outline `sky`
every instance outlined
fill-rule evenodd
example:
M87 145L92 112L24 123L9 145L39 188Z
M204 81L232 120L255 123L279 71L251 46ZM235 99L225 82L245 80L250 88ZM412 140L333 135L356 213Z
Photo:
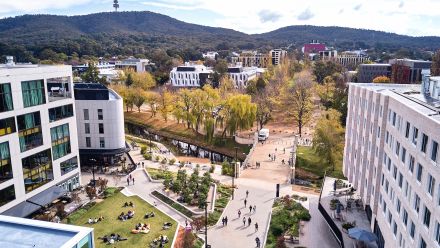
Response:
M230 28L250 34L267 32L290 25L310 25L350 27L384 31L415 36L440 36L440 0L306 0L172 0L119 0L120 7L119 11L150 11L167 15L186 22L217 27ZM113 11L113 0L0 0L0 17L8 17L26 14L40 14L79 15L92 13Z

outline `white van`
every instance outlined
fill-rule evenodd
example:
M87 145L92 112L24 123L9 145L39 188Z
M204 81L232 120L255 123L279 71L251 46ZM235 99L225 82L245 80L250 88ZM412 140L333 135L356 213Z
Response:
M258 134L258 140L260 141L264 141L268 139L269 137L269 129L261 129Z

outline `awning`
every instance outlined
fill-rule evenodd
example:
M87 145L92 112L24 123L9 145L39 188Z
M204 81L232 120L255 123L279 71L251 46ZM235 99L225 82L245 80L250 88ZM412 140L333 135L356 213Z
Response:
M53 201L66 193L67 191L58 186L53 186L48 189L28 199L9 209L2 213L4 215L19 217L26 217L40 209L43 206L47 205Z

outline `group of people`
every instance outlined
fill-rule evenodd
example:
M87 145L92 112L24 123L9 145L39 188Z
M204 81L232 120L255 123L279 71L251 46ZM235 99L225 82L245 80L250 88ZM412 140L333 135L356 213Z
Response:
M133 210L129 210L126 215L124 212L121 212L121 213L118 217L119 220L125 221L134 217L135 211Z
M124 207L133 207L134 209L134 205L135 206L133 202L129 201L131 202L125 202L123 206Z
M153 212L149 212L151 213L146 213L144 216L145 220L146 219L150 218L155 217L155 213Z
M135 181L134 177L130 174L127 178L127 181L126 179L128 187L129 186L131 181L133 186L135 182Z
M157 238L156 238L151 242L150 247L164 247L165 244L169 242L169 240L167 236L165 235L161 235Z
M228 217L226 216L222 218L222 222L223 226L227 226L228 222Z
M104 237L97 238L103 240L103 242L107 243L108 244L114 244L115 242L124 241L128 239L126 238L121 237L119 234L117 234L111 233L113 234L102 236Z
M144 223L139 223L135 225L135 228L130 232L134 234L142 233L146 234L147 233L150 231L150 224Z
M88 224L92 224L97 223L104 220L104 218L102 215L98 218L89 218L88 220Z

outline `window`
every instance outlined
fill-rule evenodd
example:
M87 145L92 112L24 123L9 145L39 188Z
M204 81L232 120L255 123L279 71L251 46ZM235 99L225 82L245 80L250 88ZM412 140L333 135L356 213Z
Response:
M86 147L91 147L91 138L90 137L86 137Z
M15 194L15 190L14 185L12 185L0 190L0 207L16 199Z
M406 147L405 149L402 145L401 161L403 162L404 165L406 161Z
M395 221L393 223L393 233L395 237L397 233L397 225Z
M61 175L64 175L78 168L78 161L77 157L74 157L72 158L60 163Z
M70 137L69 128L69 124L66 124L51 128L51 135L52 147L53 159L56 160L71 153Z
M393 177L395 181L397 178L397 168L394 164L393 169Z
M439 246L440 244L440 223L437 222L436 224L435 233L435 237L434 235L435 240Z
M420 246L418 247L423 248L427 248L427 244L426 243L422 237L420 237Z
M417 181L421 182L423 173L423 166L419 163L418 162L417 173Z
M43 139L41 125L40 113L38 112L17 116L17 123L19 134L19 142L21 153L39 146L43 145Z
M430 210L425 206L424 209L424 213L423 222L425 226L429 228L430 224L431 214Z
M25 108L28 107L44 104L46 102L45 95L44 83L43 80L36 80L32 81L24 81L21 83L23 99L23 104Z
M43 151L38 153L22 159L23 170L23 174L24 182L26 193L28 193L37 188L42 186L47 183L53 180L53 175L51 154L50 149Z
M426 153L426 150L428 142L428 137L424 132L422 135L422 141L421 148L420 148L423 153Z
M410 123L408 122L406 122L405 134L405 138L408 138L409 137L410 129Z
M100 137L100 148L105 148L105 141L104 137Z
M99 123L99 132L100 134L104 134L104 124L103 123Z
M5 84L0 84L0 112L4 112L13 110L13 102L11 88L10 83L3 83Z
M420 207L420 198L415 192L414 197L415 195L414 200L414 210L418 213L419 213Z
M90 134L90 123L85 123L85 132L86 134Z
M66 105L53 108L49 109L49 121L52 122L67 118L72 117L73 115L73 105L71 104L67 105Z
M414 223L415 222L411 221L410 228L410 235L412 239L414 239L415 233L416 228Z
M399 215L400 213L401 207L401 203L400 199L397 198L396 203L396 210L398 213Z
M431 152L431 160L435 162L436 162L437 158L438 148L438 143L436 141L432 141Z
M405 228L407 225L408 215L408 211L407 213L406 209L403 209L403 213L402 217L403 223L405 224Z
M2 142L4 143L0 143L0 183L1 183L8 180L13 178L13 175L11 161L10 155L9 144L8 142Z
M400 142L396 141L395 153L397 157L398 155L399 157L400 146Z
M402 188L403 178L403 176L401 172L399 172L399 176L398 183L399 188Z
M412 142L414 145L417 145L418 133L418 129L415 127L413 127L413 131Z
M430 174L428 174L427 185L427 191L432 197L434 193L435 182L435 178Z
M2 136L16 132L16 128L15 119L14 117L9 117L11 118L1 119L0 122L0 136Z
M98 120L103 120L103 110L102 109L98 109Z
M390 210L388 213L388 222L391 226L392 220L392 215Z
M84 120L89 120L89 110L87 109L83 109Z
M409 170L412 174L414 170L415 158L411 155L410 155L409 166Z

